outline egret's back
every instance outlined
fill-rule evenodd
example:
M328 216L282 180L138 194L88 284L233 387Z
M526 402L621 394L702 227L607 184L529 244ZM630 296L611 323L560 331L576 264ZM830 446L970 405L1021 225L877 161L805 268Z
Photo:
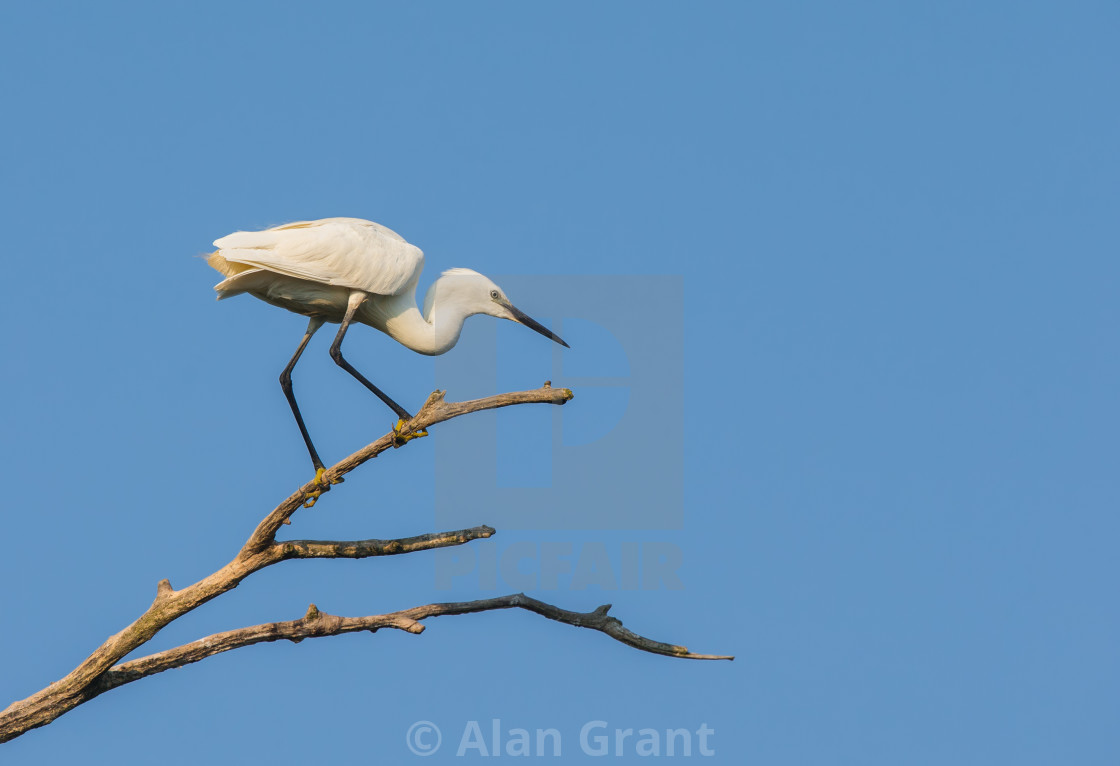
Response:
M228 278L214 288L221 293L220 297L254 290L271 274L332 286L359 290L376 295L397 295L422 271L423 253L390 229L370 221L350 218L329 218L315 221L293 223L261 231L234 233L213 242L220 249L208 258L208 263Z

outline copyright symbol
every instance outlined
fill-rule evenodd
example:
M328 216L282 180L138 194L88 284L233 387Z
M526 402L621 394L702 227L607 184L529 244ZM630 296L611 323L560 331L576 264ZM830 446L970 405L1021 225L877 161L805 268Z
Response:
M435 724L429 721L417 721L411 725L406 734L406 743L413 755L426 756L434 754L440 747L442 740L441 732Z

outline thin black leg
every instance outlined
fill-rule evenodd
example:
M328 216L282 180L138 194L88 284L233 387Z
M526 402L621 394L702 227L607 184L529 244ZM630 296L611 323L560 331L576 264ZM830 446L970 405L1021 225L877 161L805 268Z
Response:
M366 297L365 293L354 291L351 295L347 310L338 332L330 349L330 356L336 363L354 377L388 406L402 419L406 421L411 420L412 416L402 407L394 401L357 371L342 355L341 346L346 332L356 311Z
M317 471L324 467L313 444L294 396L291 374L312 336L323 325L323 320L318 318L312 318L309 322L307 329L298 347L290 361L281 374L279 380L284 393L293 413L314 466Z

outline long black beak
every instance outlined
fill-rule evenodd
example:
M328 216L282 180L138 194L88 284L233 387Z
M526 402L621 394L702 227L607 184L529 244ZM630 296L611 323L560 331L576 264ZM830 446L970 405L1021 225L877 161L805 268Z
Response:
M512 313L516 321L545 336L565 347L571 348L564 340L530 317L509 303L503 301L504 306Z

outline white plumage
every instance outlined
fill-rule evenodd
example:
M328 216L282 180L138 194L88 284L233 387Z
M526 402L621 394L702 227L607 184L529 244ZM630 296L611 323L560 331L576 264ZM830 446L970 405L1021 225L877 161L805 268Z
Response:
M260 231L236 232L213 242L218 249L208 257L208 263L226 278L215 287L219 299L248 293L268 303L311 318L303 339L280 379L316 469L323 469L299 412L291 385L291 372L312 335L326 322L342 324L331 348L332 358L395 411L404 423L412 416L359 373L341 355L341 344L350 323L359 322L377 328L414 351L429 355L442 354L454 346L469 315L484 314L519 322L567 347L567 343L513 306L498 286L483 275L468 269L449 269L427 290L422 313L416 303L415 294L424 259L422 251L388 228L364 219L331 218L292 223Z
M220 249L216 254L227 262L252 267L249 271L234 275L216 286L222 298L242 291L237 282L260 270L320 283L355 289L378 295L395 295L403 291L409 282L421 273L424 253L392 230L370 221L350 218L331 218L317 221L292 223L258 232L237 232L218 239L213 244Z

